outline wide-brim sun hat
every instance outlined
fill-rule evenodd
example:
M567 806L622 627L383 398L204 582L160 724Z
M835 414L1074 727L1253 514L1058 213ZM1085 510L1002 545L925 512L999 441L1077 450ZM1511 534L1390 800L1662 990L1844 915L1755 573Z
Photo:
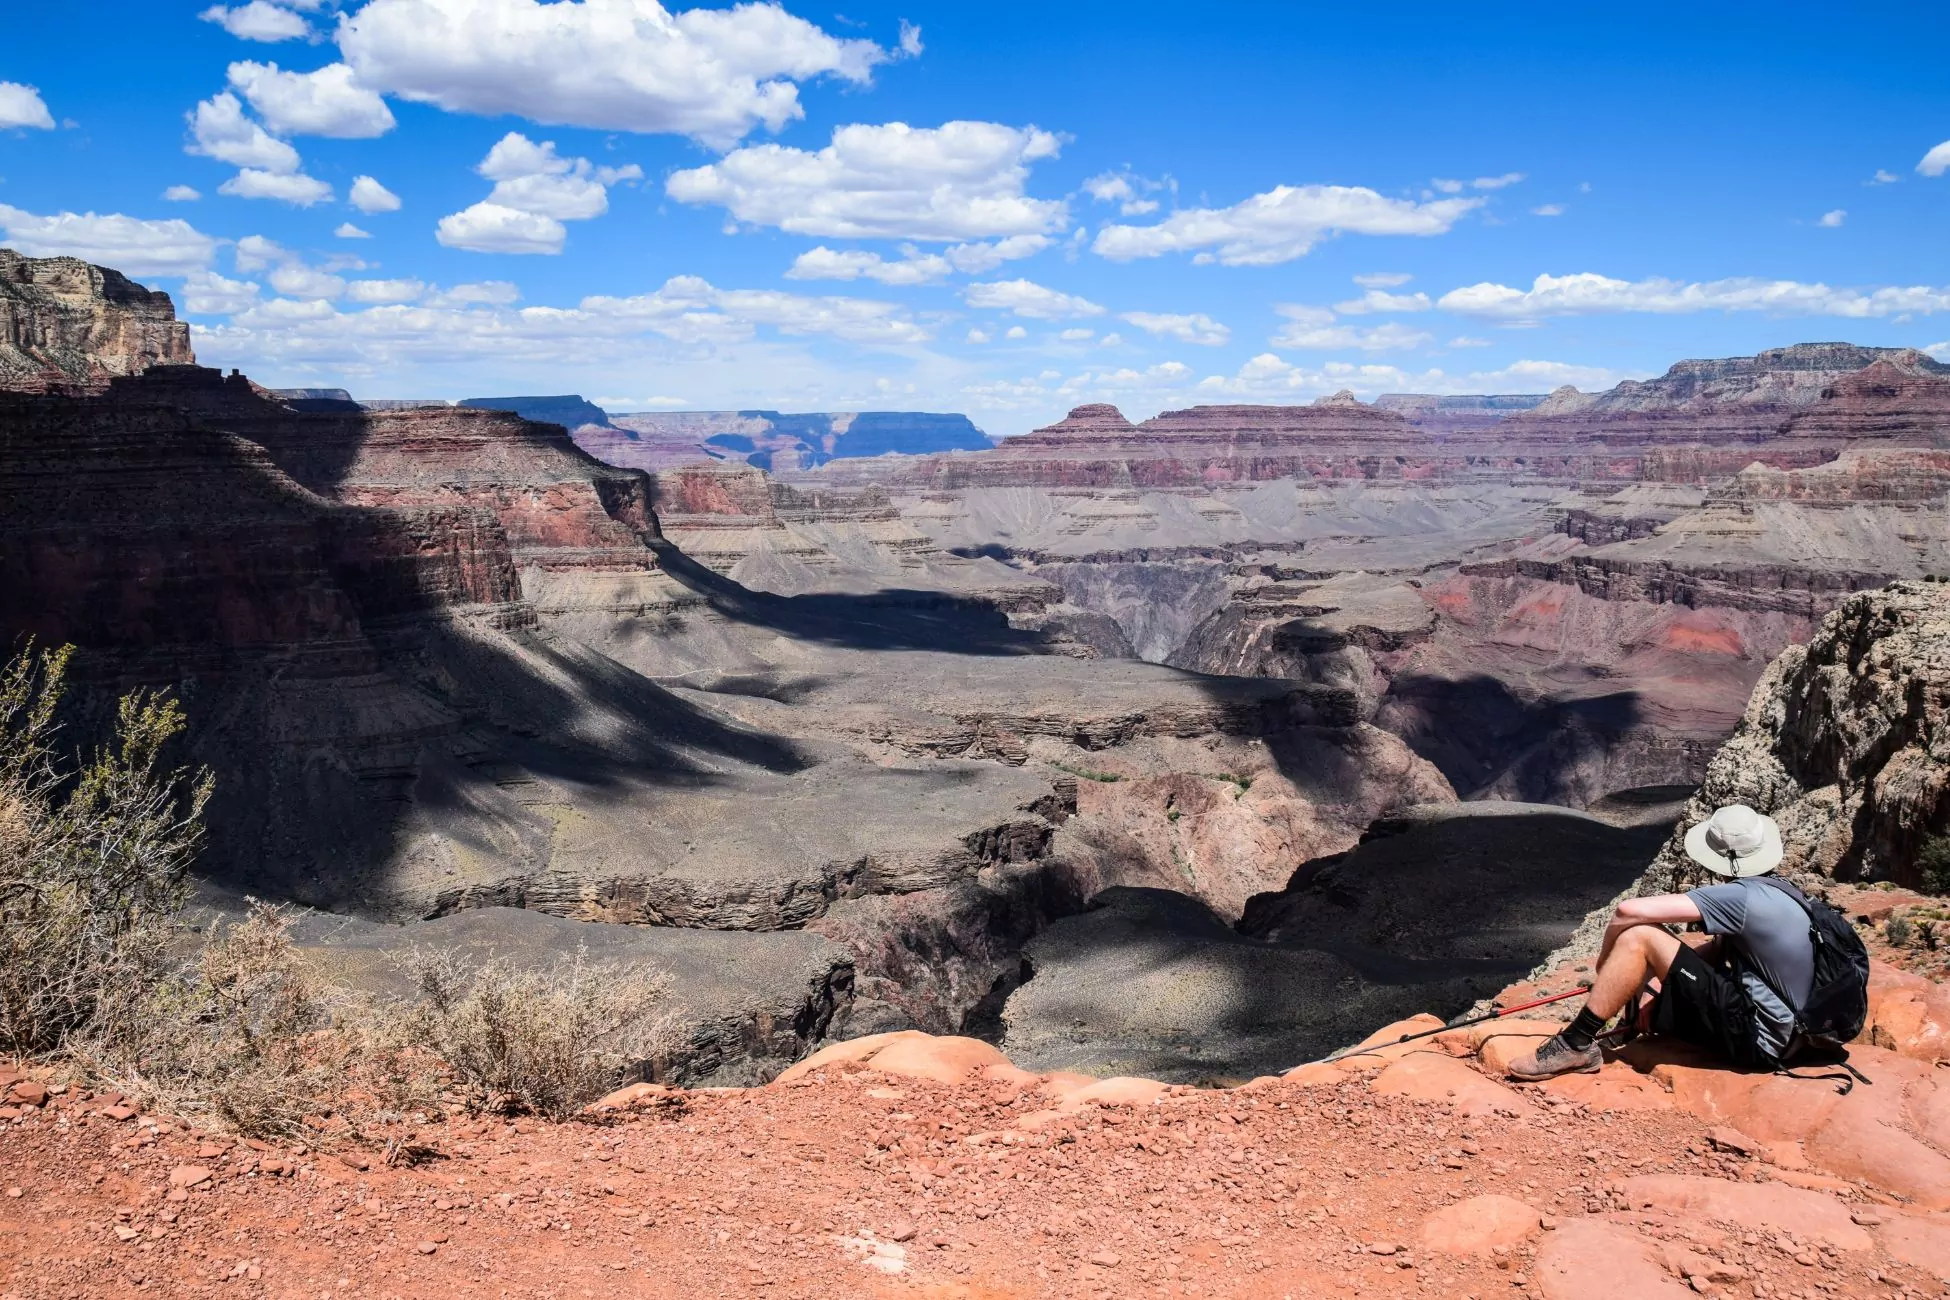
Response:
M1686 834L1684 844L1688 855L1703 867L1719 875L1738 878L1765 874L1778 866L1784 857L1784 847L1778 823L1742 803L1721 807L1709 818L1691 827Z

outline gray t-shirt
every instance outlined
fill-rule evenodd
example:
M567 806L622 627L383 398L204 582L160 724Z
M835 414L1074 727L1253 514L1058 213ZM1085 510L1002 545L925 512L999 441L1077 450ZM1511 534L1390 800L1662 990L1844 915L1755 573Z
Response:
M1807 912L1790 894L1757 880L1736 880L1692 890L1686 896L1699 908L1707 934L1722 936L1738 948L1742 960L1742 982L1755 1008L1757 1036L1762 1049L1779 1059L1792 1037L1795 1016L1805 1003L1814 979L1814 952L1809 937L1810 922Z

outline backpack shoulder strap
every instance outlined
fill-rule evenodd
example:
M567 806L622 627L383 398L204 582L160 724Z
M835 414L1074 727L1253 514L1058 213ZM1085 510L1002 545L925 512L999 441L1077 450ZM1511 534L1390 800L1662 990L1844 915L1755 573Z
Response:
M1748 882L1768 886L1788 896L1806 909L1810 901L1809 896L1793 883L1771 874L1742 878Z
M1836 1091L1841 1096L1849 1095L1857 1082L1872 1086L1874 1082L1845 1059L1825 1064L1833 1064L1838 1069L1816 1073L1804 1073L1786 1064L1778 1064L1772 1073L1790 1078L1804 1080L1829 1080L1840 1081Z

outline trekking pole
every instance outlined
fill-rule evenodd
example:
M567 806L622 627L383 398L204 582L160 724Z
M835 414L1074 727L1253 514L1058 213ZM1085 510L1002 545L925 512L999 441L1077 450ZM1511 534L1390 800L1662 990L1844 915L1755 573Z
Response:
M1345 1048L1310 1064L1331 1063L1351 1056L1375 1053L1394 1046L1481 1023L1510 1016L1534 1008L1589 993L1591 989L1587 984L1558 994L1536 999L1503 1009L1496 1009L1477 1015L1448 1023L1439 1028L1404 1035L1389 1043L1371 1044Z

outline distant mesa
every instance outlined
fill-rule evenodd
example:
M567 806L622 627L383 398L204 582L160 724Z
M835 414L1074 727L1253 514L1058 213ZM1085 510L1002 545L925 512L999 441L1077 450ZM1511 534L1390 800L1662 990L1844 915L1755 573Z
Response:
M577 394L547 396L477 397L464 399L458 404L466 408L508 411L532 421L559 425L571 431L584 426L614 428L608 412Z
M790 413L769 410L660 412L610 416L611 425L624 436L597 433L585 426L575 434L586 451L614 464L653 470L674 463L670 458L739 460L765 470L810 470L835 460L898 454L912 456L991 449L994 442L963 414L891 411Z
M1063 420L1038 430L1038 434L1058 434L1088 436L1095 434L1129 434L1137 429L1116 406L1108 404L1087 404L1073 408Z
M289 388L268 390L270 396L294 410L310 412L353 412L370 409L354 399L348 391L340 388Z

